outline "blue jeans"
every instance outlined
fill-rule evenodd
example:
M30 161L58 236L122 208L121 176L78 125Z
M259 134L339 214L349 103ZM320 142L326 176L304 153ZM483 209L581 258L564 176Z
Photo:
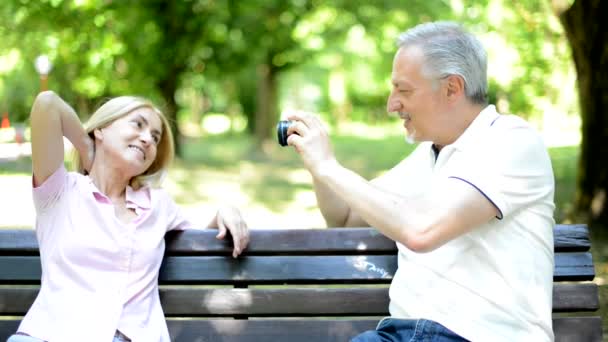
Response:
M439 323L430 320L422 319L403 319L385 318L380 322L375 330L367 331L354 337L350 342L466 342L467 340L461 337Z
M44 341L30 336L24 335L15 335L17 334L10 336L8 340L5 342L44 342ZM113 340L112 342L126 342L126 340L121 337L117 335L116 335Z

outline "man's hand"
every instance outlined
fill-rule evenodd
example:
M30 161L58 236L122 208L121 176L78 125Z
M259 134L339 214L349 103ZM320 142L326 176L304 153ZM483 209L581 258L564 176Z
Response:
M289 136L287 140L288 145L294 146L296 150L301 156L306 168L315 176L325 164L335 164L336 162L327 131L317 116L309 113L296 112L290 115L288 119L294 122L289 128L287 132Z
M247 247L249 240L249 230L238 209L230 206L229 206L219 208L216 215L216 220L219 232L216 237L219 239L223 239L226 235L227 231L229 231L233 239L234 248L232 256L235 258L242 253L243 250Z

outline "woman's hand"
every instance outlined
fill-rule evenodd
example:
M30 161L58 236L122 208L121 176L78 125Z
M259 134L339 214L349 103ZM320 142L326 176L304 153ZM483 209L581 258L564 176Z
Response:
M86 172L90 172L92 167L93 162L95 155L95 143L93 139L89 136L85 134L83 138L84 142L79 152L82 162L82 166Z
M237 208L230 206L218 208L216 216L217 227L219 231L216 237L219 239L223 239L226 235L227 231L229 231L233 240L234 248L232 256L235 258L242 253L243 250L247 247L249 240L249 230L247 225L243 219L240 212Z

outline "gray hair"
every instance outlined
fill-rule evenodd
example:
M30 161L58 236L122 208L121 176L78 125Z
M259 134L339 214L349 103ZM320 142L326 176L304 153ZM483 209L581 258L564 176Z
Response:
M474 103L485 104L487 92L487 57L485 49L477 38L463 29L460 25L452 22L432 22L418 25L401 34L397 40L397 45L401 48L407 46L416 46L421 49L425 59L422 72L427 77L443 78L452 75L459 75L464 79L466 96Z

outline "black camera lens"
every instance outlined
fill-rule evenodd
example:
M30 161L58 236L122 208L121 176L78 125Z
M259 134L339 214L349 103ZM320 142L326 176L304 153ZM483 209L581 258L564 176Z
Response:
M277 133L278 143L282 146L287 146L287 140L288 136L287 131L290 126L291 126L292 122L286 120L282 120L278 122L277 127Z

